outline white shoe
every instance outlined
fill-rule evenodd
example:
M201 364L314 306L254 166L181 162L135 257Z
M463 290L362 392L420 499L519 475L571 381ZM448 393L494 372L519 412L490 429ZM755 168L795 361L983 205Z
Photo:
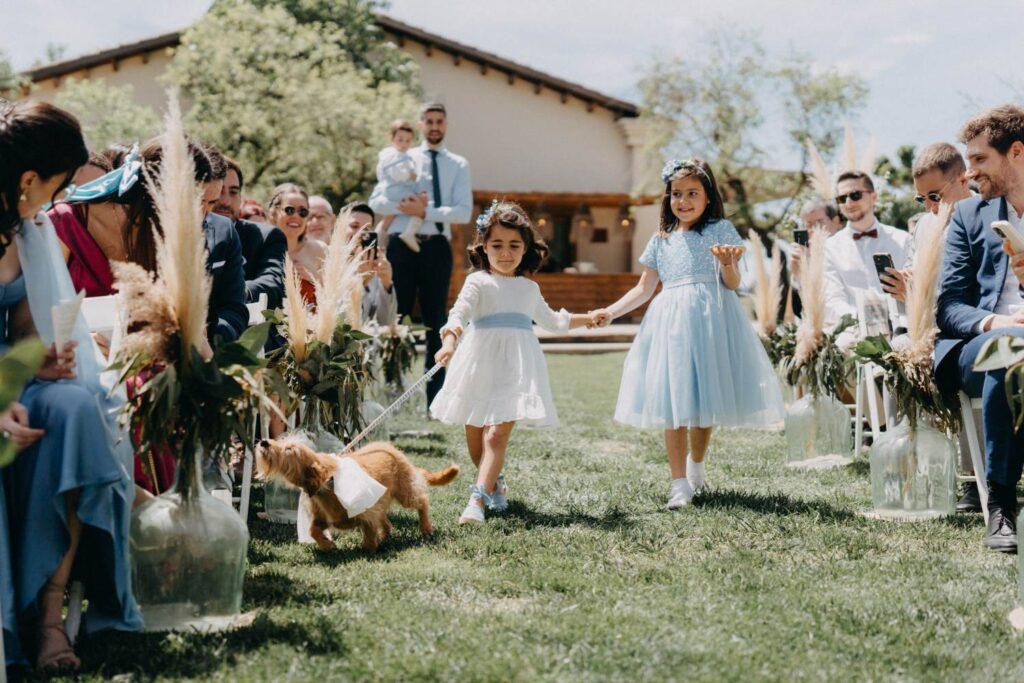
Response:
M470 524L483 524L485 521L485 516L483 502L483 497L477 487L473 486L471 489L472 493L469 501L459 518L459 525Z
M707 489L708 486L706 478L704 461L697 463L688 457L687 460L687 479L691 487L695 494Z
M694 492L688 480L684 479L673 480L670 492L670 496L667 505L668 510L673 510L688 506L694 497Z
M399 239L412 251L415 253L420 253L420 245L414 232L405 231L399 235Z

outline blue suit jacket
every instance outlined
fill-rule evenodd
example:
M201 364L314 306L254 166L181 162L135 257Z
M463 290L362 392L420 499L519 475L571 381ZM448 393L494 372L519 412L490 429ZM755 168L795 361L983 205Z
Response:
M1002 196L988 201L976 196L957 202L947 234L937 307L938 338L935 346L934 367L938 368L944 358L953 350L968 340L978 335L978 328L983 319L994 311L1003 288L1008 268L1008 257L1002 249L1002 241L990 228L992 221L1007 219L1007 202Z
M203 224L207 253L207 268L212 278L212 284L207 317L207 332L212 345L214 335L219 335L227 341L234 341L245 331L249 318L246 306L246 291L240 240L231 220L217 214L207 214Z

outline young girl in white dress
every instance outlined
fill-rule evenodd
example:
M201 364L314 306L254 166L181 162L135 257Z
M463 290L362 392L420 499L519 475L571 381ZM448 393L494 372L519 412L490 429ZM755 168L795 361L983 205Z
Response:
M532 327L533 320L545 329L563 333L571 328L590 324L591 317L562 310L556 313L545 302L537 284L523 275L538 270L549 250L536 234L526 213L515 203L495 201L477 220L475 241L468 251L475 270L467 278L442 330L442 347L435 357L437 364L450 365L443 386L429 407L433 417L449 424L464 424L469 454L479 471L468 503L459 520L460 524L485 522L485 507L498 512L507 508L507 488L501 474L510 434L516 423L541 427L558 426L558 419L551 395L545 358Z
M664 288L648 309L626 359L615 414L616 421L639 427L663 428L672 481L668 508L684 507L705 484L704 459L714 425L767 425L783 420L784 410L777 377L765 352L739 302L735 290L741 281L738 265L744 244L733 225L724 218L723 204L711 168L702 160L670 161L661 174L665 186L659 232L653 236L639 260L644 267L638 284L618 301L607 308L592 313L595 323L605 325L650 300L660 280Z

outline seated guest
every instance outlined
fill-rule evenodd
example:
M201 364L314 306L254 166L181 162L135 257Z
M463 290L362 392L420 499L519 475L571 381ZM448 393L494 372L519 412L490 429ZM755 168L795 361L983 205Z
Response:
M208 311L207 330L208 339L203 350L205 354L210 352L209 340L218 334L228 342L237 339L248 326L248 312L245 306L245 282L240 240L230 220L210 212L220 197L223 181L215 178L213 163L202 146L190 141L189 146L195 169L195 177L202 190L202 209L205 216L203 225L207 255L207 268L213 279ZM123 233L127 258L151 271L156 268L155 235L162 232L154 201L146 183L139 182L119 200L126 204L127 222ZM158 178L163 155L160 140L156 139L145 144L140 153L143 177Z
M309 196L309 214L307 218L307 236L321 241L326 244L330 243L331 238L335 223L335 215L331 206L327 199L318 195Z
M909 233L879 223L873 212L877 197L871 177L861 171L848 171L839 176L836 189L836 201L847 222L845 227L829 238L826 243L825 283L826 323L833 326L845 314L857 317L857 292L862 291L883 292L882 284L876 271L873 255L885 253L891 256L896 270L904 267L910 244Z
M818 198L806 201L800 212L800 224L803 229L810 231L819 228L825 229L830 237L835 234L843 227L839 211L834 203ZM801 260L805 254L805 249L801 244L792 243L790 248L787 260L793 288L799 290L799 281Z
M0 416L0 426L20 450L13 464L0 472L0 584L6 665L25 663L19 625L33 632L36 665L41 669L78 668L79 662L63 628L64 593L73 573L83 581L89 606L82 623L87 634L106 629L138 630L143 624L131 591L127 533L133 496L128 467L130 458L108 411L116 408L100 380L101 362L80 316L71 343L58 350L52 344L42 368L22 392L18 404ZM0 106L0 243L7 247L0 260L0 340L38 333L52 339L51 307L74 293L67 271L60 263L59 249L52 225L40 208L58 198L76 170L89 159L77 120L67 113L43 102L24 101ZM14 329L9 313L19 300L28 328ZM12 247L11 235L19 231Z
M224 169L223 188L214 212L231 220L240 239L245 279L246 301L251 304L257 301L262 293L266 295L268 308L272 310L280 307L284 294L284 262L287 244L284 234L272 225L245 220L240 217L241 193L244 177L240 168L235 161L211 149L212 154L218 156L217 160Z
M364 260L359 270L365 274L364 293L362 299L362 316L364 321L373 320L380 326L387 326L397 322L397 299L394 291L391 264L378 248L377 255L367 251L362 257ZM360 240L362 236L373 231L376 218L372 209L367 203L353 202L342 208L338 219L346 230L345 236L348 241ZM362 250L357 243L357 249Z
M301 280L301 289L304 300L313 305L316 299L314 282L319 276L327 246L321 241L306 235L306 223L309 213L308 195L303 189L292 183L285 183L274 188L268 207L271 222L284 233L288 246L287 251Z
M1024 336L1024 316L1020 282L1024 282L1024 252L1017 253L990 229L992 221L1007 220L1020 231L1024 209L1024 108L1006 104L980 113L965 124L959 137L967 146L968 180L977 180L980 196L965 198L957 203L947 232L937 312L940 333L935 345L934 368L937 383L944 392L962 390L970 396L982 399L982 410L989 517L984 544L990 549L1016 553L1016 490L1024 465L1024 430L1015 431L1004 383L1005 370L974 372L974 362L981 347L992 337L1003 335Z
M85 202L59 202L46 212L54 225L71 278L76 290L85 290L87 297L107 296L113 293L113 276L110 266L110 261L122 261L126 259L122 233L126 219L124 206L107 197L97 201ZM128 150L119 147L90 155L89 162L76 173L73 183L78 187L99 178L120 166Z

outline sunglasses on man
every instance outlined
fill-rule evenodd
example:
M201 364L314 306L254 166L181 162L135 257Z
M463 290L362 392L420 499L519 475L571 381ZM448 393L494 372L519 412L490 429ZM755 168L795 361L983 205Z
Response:
M861 200L865 193L864 191L854 191L847 194L840 195L836 197L836 202L841 205L847 203L847 201L853 201L855 202Z
M306 218L309 214L308 208L302 207L297 208L292 206L286 206L282 209L286 215L291 216L297 212L301 218Z
M926 200L936 203L941 202L943 198L945 189L956 179L951 179L937 191L928 192L924 195L917 194L914 198L916 202L923 205Z

